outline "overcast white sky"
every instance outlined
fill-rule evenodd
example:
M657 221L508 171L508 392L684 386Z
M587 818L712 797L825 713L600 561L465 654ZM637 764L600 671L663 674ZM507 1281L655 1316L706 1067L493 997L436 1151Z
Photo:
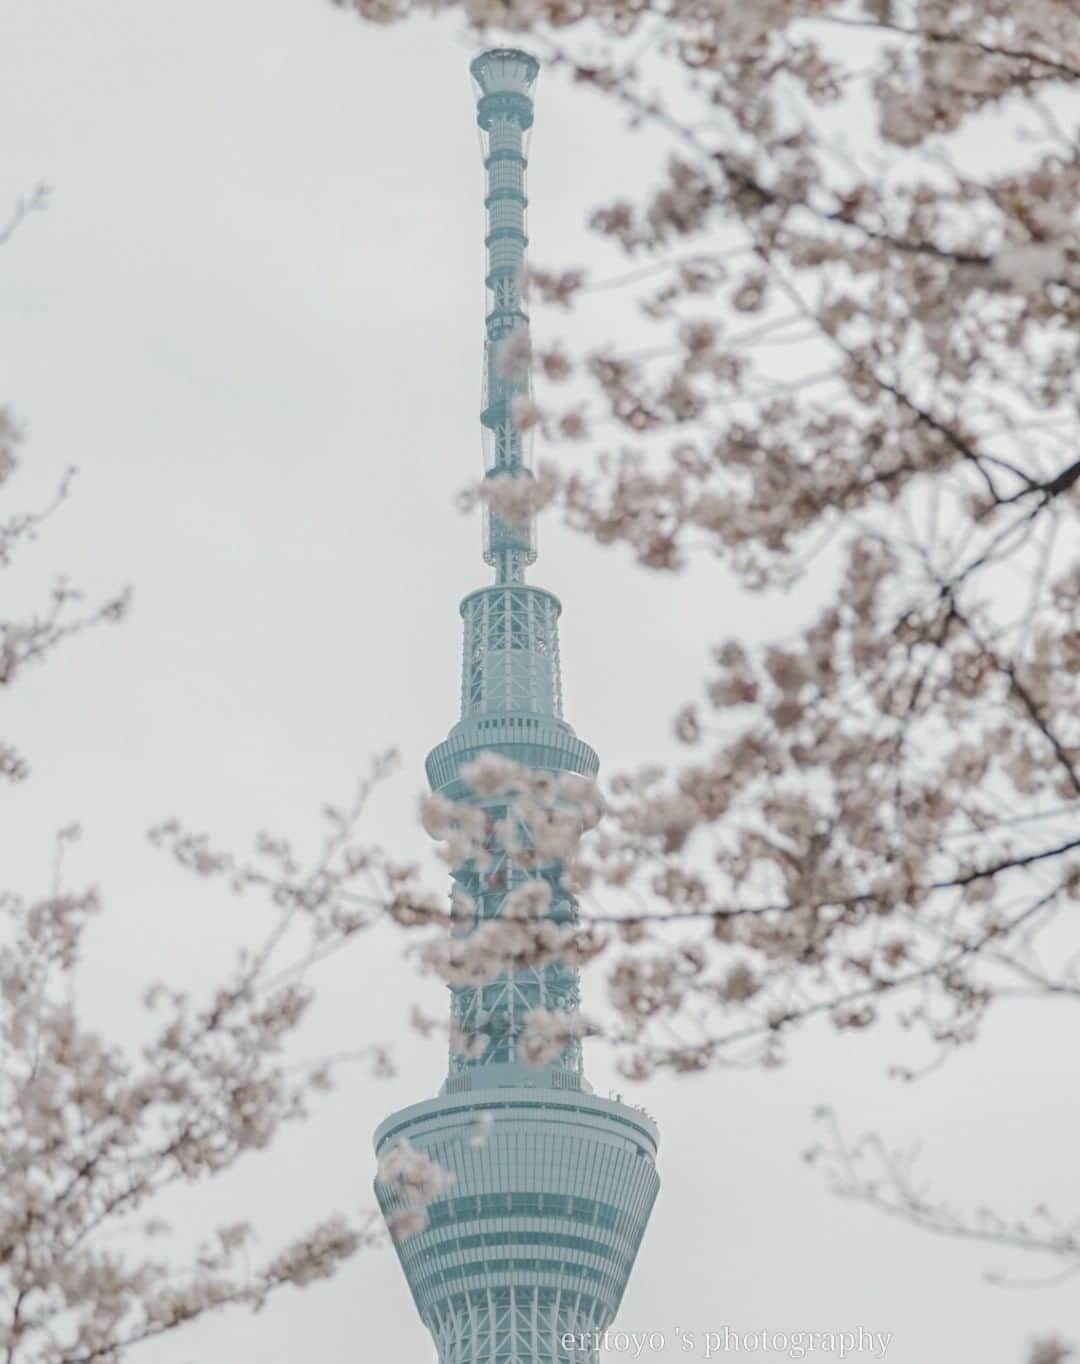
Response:
M146 844L145 828L172 813L241 847L263 826L314 838L321 804L346 798L371 753L397 743L404 767L373 806L368 833L409 857L426 854L413 818L425 753L457 718L460 596L484 580L477 527L452 509L453 496L477 473L482 303L482 180L467 63L472 50L454 22L374 31L317 0L221 0L170 5L14 0L0 22L0 114L6 132L0 206L45 179L55 199L0 255L0 400L12 402L30 430L18 501L42 500L69 463L81 468L73 499L19 565L27 589L65 571L94 594L131 582L136 606L128 624L78 641L7 699L3 729L33 760L31 783L0 795L4 884L44 885L55 827L78 818L86 830L71 872L102 887L108 911L94 931L86 979L86 1007L120 1037L136 1025L135 995L150 976L205 983L256 917L186 878ZM1029 1332L1051 1326L1080 1333L1075 1285L1027 1291L986 1286L984 1268L1042 1269L988 1249L944 1242L833 1199L798 1154L813 1139L812 1106L832 1101L853 1129L877 1128L897 1144L923 1138L926 1179L959 1205L986 1202L1019 1215L1043 1199L1067 1216L1077 1211L1075 1049L1049 1006L1000 1014L979 1046L911 1089L885 1079L887 1062L911 1058L903 1040L808 1035L785 1071L653 1082L630 1093L661 1121L661 1193L618 1324L667 1334L712 1330L870 1329L894 1333L888 1358L908 1364L1020 1360ZM708 563L679 586L546 526L535 579L562 596L567 716L613 771L663 752L673 711L696 687L707 636L738 632L758 638L791 619L787 603L746 599ZM400 1077L378 1083L350 1071L313 1121L220 1190L186 1199L180 1218L191 1232L236 1211L259 1216L264 1248L331 1210L370 1203L371 1129L391 1109L435 1093L443 1069L440 1047L405 1033L408 1001L442 1010L442 990L416 980L395 935L381 932L326 969L322 1001L305 1045L312 1056L400 1036ZM225 1316L144 1352L147 1360L188 1364L423 1363L435 1357L390 1252L358 1258L332 1284L282 1298L259 1317ZM604 262L582 228L589 205L635 186L651 145L627 134L599 102L542 77L530 170L533 260ZM597 1054L588 1067L599 1093L617 1084ZM592 326L615 335L619 320L601 311Z

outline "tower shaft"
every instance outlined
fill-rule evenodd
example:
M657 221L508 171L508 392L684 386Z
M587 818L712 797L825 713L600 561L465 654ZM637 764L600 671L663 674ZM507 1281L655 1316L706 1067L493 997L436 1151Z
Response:
M439 1096L389 1116L374 1134L379 1159L406 1141L452 1174L454 1183L428 1207L426 1226L397 1241L398 1254L422 1319L434 1336L440 1364L594 1364L596 1338L614 1319L658 1189L656 1125L639 1109L594 1095L583 1074L580 1043L572 1040L548 1065L532 1066L522 1054L522 1033L531 1010L572 1013L579 1007L578 971L559 962L501 973L484 983L451 986L452 1041L446 1080ZM495 570L495 584L470 593L461 604L464 641L461 718L426 760L430 787L449 800L482 808L493 830L509 816L507 796L481 797L462 779L461 769L487 751L541 773L592 777L598 769L598 757L563 718L558 634L559 602L549 591L524 583L525 568L536 558L534 526L512 523L493 513L484 522L484 558ZM479 92L477 115L484 138L488 251L483 428L486 477L528 475L527 433L520 430L514 404L529 395L528 320L520 294L525 248L525 136L532 124L536 59L515 49L497 49L478 56L470 68ZM549 892L547 916L562 924L578 916L558 863L523 870L493 837L486 866L470 862L454 870L454 884L474 908L457 932L466 935L503 914L508 896L525 880L543 879ZM376 1181L376 1195L389 1220L406 1210L394 1186ZM481 1144L474 1139L481 1117L489 1126Z

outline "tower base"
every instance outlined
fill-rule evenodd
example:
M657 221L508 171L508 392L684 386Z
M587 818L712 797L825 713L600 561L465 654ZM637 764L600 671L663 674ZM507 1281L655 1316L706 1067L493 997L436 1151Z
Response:
M597 1352L586 1344L610 1325L619 1306L660 1183L655 1169L658 1129L644 1113L623 1103L580 1092L525 1087L488 1089L441 1097L403 1109L382 1122L374 1139L379 1157L404 1138L454 1175L454 1183L428 1209L427 1227L399 1241L397 1251L419 1312L436 1342L440 1364L590 1364ZM398 1211L391 1190L376 1183L376 1194L388 1218ZM486 1132L480 1117L491 1114Z

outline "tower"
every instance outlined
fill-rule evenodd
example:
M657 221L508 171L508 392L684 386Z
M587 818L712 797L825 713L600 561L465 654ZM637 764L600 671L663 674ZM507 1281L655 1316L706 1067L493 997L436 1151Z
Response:
M572 1041L548 1064L534 1068L521 1055L522 1022L531 1010L573 1013L578 1005L578 972L560 961L450 988L455 1032L484 1042L479 1054L451 1049L447 1077L439 1096L392 1114L376 1129L375 1146L380 1159L404 1140L452 1174L453 1182L427 1208L426 1226L398 1240L397 1251L421 1317L434 1336L440 1364L589 1364L597 1358L596 1339L615 1318L658 1188L656 1125L638 1109L594 1094L583 1076L580 1042ZM450 800L484 808L494 825L505 816L506 796L481 798L462 781L461 768L487 750L547 774L594 775L599 759L562 718L557 597L525 582L525 570L537 559L534 528L491 514L484 517L484 555L496 581L467 595L461 605L464 629L461 717L425 764L432 789ZM523 51L495 48L472 61L486 172L487 311L482 422L486 476L528 475L528 436L515 419L515 400L528 396L527 315L520 291L526 244L526 149L538 63ZM543 879L550 893L546 913L560 923L574 920L578 908L563 887L558 864L522 871L494 846L492 863L480 871L472 862L454 870L454 880L476 908L461 933L500 913L508 894L525 879ZM392 1186L376 1182L376 1194L388 1218L400 1210ZM488 1124L483 1142L473 1140L482 1114Z

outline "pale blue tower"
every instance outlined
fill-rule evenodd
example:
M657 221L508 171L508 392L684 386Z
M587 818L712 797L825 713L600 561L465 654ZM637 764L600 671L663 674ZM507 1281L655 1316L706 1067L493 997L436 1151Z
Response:
M380 1157L404 1138L454 1174L454 1184L428 1208L427 1227L399 1241L397 1250L421 1317L434 1337L440 1364L584 1364L597 1356L592 1340L610 1324L618 1308L658 1189L656 1125L640 1110L593 1094L583 1075L580 1044L572 1043L552 1064L534 1069L517 1055L523 1018L533 1008L573 1012L578 1004L578 972L560 964L509 973L482 985L451 989L451 1010L459 1032L485 1042L478 1057L451 1051L447 1078L438 1097L409 1107L384 1120L374 1136ZM535 531L491 515L484 520L484 559L495 571L495 583L470 593L461 604L464 638L461 719L426 759L431 789L451 799L485 807L497 822L506 799L479 800L461 780L460 768L488 750L547 773L595 774L597 755L563 719L558 639L559 602L550 592L525 584L525 569L536 560ZM520 290L527 242L525 172L537 61L522 51L495 48L473 60L486 178L488 274L483 425L486 476L529 471L528 437L514 422L514 399L529 393L527 366L509 367L495 355L500 342L529 323ZM507 893L526 876L496 850L493 865L480 874L472 864L456 869L453 880L475 901L477 920L499 915ZM575 919L577 912L555 865L539 870L552 889L549 913L562 923ZM376 1183L376 1194L388 1218L400 1210L391 1189ZM473 1144L480 1114L491 1114L486 1141Z

